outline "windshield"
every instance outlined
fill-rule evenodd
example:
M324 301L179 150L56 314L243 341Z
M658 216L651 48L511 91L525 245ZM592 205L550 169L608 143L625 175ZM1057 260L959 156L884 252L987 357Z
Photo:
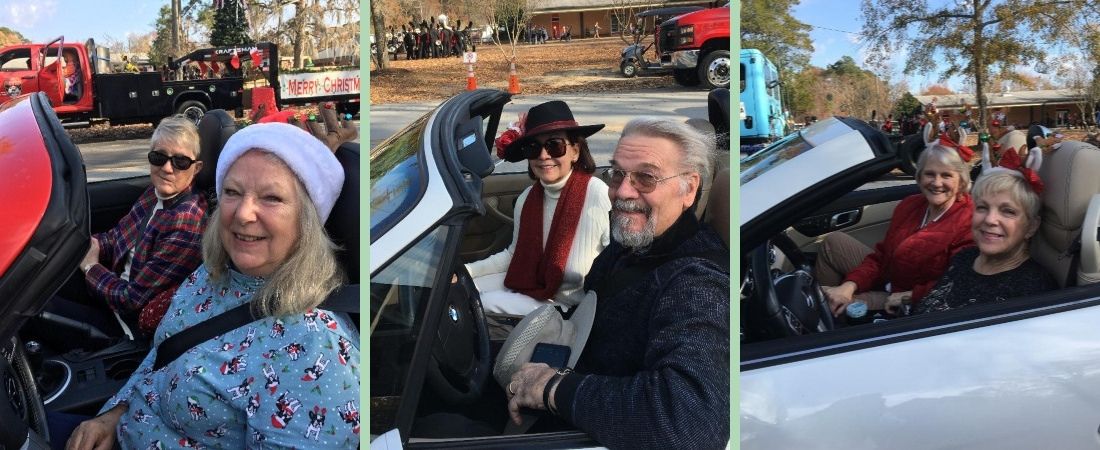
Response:
M740 165L741 178L740 182L743 186L750 181L794 158L813 147L803 139L801 132L797 132L782 139L761 151L741 160Z
M422 136L429 115L425 115L372 150L370 157L370 231L373 238L379 236L391 227L413 208L422 194L427 181L424 166L423 154L419 151L422 147Z
M370 371L371 419L371 434L381 434L394 427L401 394L404 390L419 332L423 322L425 309L432 293L433 283L437 277L447 238L450 234L452 227L442 226L428 234L397 258L382 272L371 278Z

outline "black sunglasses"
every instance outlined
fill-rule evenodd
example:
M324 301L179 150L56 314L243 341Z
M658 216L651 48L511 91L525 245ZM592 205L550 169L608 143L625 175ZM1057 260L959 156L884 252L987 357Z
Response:
M197 160L181 155L170 156L162 152L155 150L148 152L148 161L154 166L158 167L162 166L170 160L173 167L178 170L188 170Z
M527 159L537 159L541 154L542 149L546 148L548 155L553 158L557 158L564 155L569 142L565 139L561 138L551 138L540 144L537 140L532 140L522 144L520 149L523 155Z

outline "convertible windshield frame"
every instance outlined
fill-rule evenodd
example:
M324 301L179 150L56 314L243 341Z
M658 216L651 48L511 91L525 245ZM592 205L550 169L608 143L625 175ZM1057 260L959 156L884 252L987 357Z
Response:
M421 117L376 147L371 151L370 196L371 219L370 230L372 244L409 214L422 199L427 189L428 175L423 139L427 121L434 111ZM385 190L379 193L375 189Z
M817 207L893 170L898 163L894 148L886 136L858 119L835 116L800 131L793 137L789 136L743 161L741 169L742 173L740 220L741 251L749 251L776 233L792 224L795 217ZM809 147L795 146L800 140L809 143ZM753 170L762 164L771 166L763 170ZM782 153L789 150L794 154L789 155Z

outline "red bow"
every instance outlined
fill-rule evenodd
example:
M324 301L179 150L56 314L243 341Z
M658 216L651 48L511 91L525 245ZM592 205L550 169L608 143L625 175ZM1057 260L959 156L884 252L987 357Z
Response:
M1041 194L1045 187L1037 173L1037 172L1023 165L1016 149L1010 148L1000 157L999 166L1007 169L1019 171L1037 194Z
M956 143L945 134L941 134L940 137L939 144L947 147L956 149L961 159L965 162L969 162L974 156L974 152L969 147Z

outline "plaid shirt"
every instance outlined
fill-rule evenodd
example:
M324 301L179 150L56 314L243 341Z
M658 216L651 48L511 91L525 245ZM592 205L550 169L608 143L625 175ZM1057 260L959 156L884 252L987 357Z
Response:
M128 214L112 230L94 235L100 244L99 265L93 265L86 275L86 280L92 292L105 299L112 309L124 315L133 315L141 311L149 301L163 291L177 288L201 263L201 243L207 202L202 196L186 192L183 197L171 200L142 228L143 221L158 202L153 187L149 187L140 197ZM134 251L128 282L118 275L124 270L128 253L132 247Z

